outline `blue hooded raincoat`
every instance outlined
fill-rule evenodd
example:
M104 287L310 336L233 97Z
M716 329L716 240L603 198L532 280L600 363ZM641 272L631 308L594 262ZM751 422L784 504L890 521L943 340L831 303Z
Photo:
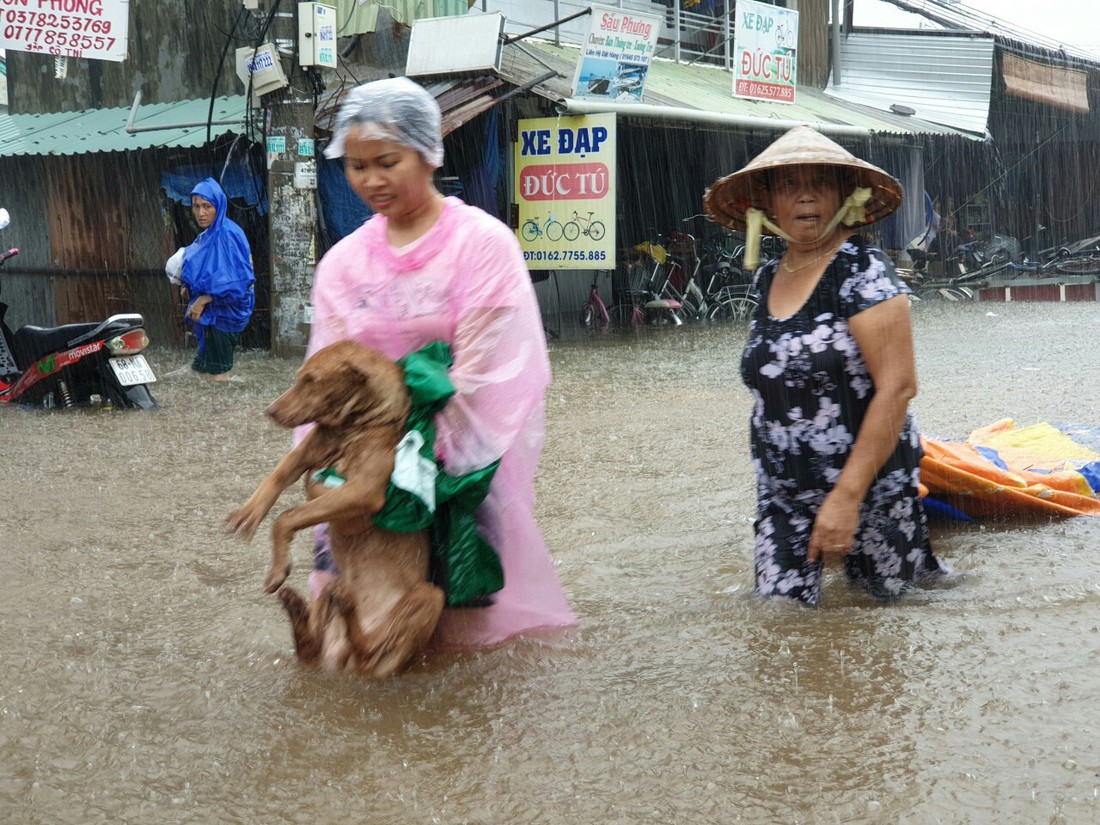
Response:
M204 310L194 328L199 347L203 346L203 329L208 325L227 333L240 333L246 328L254 307L254 275L249 244L241 227L227 217L227 195L213 178L206 178L195 185L191 193L207 200L215 207L216 216L212 225L202 232L184 252L182 279L188 290L191 303L201 295L210 295L213 299Z

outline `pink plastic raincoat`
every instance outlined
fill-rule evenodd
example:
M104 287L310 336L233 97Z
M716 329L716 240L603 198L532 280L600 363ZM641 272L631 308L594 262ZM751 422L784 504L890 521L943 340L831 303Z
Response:
M577 621L568 604L547 547L533 517L534 479L544 438L544 396L551 377L541 317L521 251L512 233L492 216L455 198L447 198L439 221L424 237L400 251L389 246L386 217L377 215L334 246L317 266L312 294L314 313L308 354L343 338L355 339L395 360L437 339L450 343L455 360L450 375L457 392L437 418L436 452L450 474L464 474L503 457L487 498L477 513L480 529L501 556L506 584L488 607L446 609L433 641L444 648L474 648L492 646L524 632L575 625Z

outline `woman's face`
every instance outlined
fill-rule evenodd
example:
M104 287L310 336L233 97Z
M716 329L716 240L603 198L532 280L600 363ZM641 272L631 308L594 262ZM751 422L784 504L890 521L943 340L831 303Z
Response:
M353 190L373 211L392 218L414 213L433 196L433 168L427 164L416 150L393 141L363 138L363 130L352 128L346 136L344 163L346 176Z
M207 228L213 223L216 216L216 210L213 204L209 201L197 195L192 195L191 200L191 207L194 218L198 226L203 230Z
M770 209L777 224L796 242L811 243L819 239L823 230L839 210L842 200L840 192L841 182L839 173L833 168L823 166L797 165L779 169L772 173L769 187Z

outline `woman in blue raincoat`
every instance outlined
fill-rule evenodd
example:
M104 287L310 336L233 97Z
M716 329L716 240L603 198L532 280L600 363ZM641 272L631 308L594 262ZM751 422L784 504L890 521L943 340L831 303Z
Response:
M219 184L211 177L196 184L191 193L192 213L202 233L184 250L182 276L187 304L186 318L193 323L198 347L191 369L216 381L227 381L233 365L233 351L252 314L254 303L254 275L249 244L241 227L227 217L227 196Z

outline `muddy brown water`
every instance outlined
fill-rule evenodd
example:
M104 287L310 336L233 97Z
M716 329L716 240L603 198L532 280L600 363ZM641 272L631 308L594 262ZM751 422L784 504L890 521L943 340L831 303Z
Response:
M0 821L14 823L797 823L1088 823L1100 821L1100 518L936 526L936 551L965 575L958 581L884 608L851 591L834 571L817 610L759 601L752 594L751 524L754 501L745 434L749 399L736 374L745 328L723 324L586 337L551 344L555 379L548 397L548 441L538 481L538 516L583 626L556 644L522 643L483 653L435 659L384 685L301 671L295 663L287 623L275 599L260 592L269 548L265 536L246 546L221 534L220 522L282 455L289 440L261 411L291 380L297 361L251 352L240 358L241 384L211 386L188 374L186 351L152 350L160 413L35 414L0 409L0 618ZM913 406L927 435L957 438L996 419L1100 422L1098 306L923 303L914 306L921 391ZM299 540L292 582L303 585L309 546Z

